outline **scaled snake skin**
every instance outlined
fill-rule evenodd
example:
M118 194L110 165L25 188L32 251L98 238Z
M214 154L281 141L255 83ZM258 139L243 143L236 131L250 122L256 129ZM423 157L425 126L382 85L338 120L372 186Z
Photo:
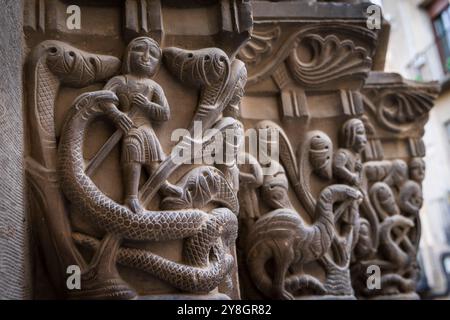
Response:
M176 263L143 250L122 247L119 252L119 263L134 267L148 272L182 290L207 292L218 286L232 266L233 258L227 252L226 246L234 242L237 235L237 218L229 208L214 209L209 213L196 209L190 209L166 211L147 211L137 214L104 195L84 172L83 147L84 135L89 124L96 118L105 114L104 102L115 108L118 103L117 97L111 91L97 91L83 94L77 98L67 117L62 133L59 147L58 168L61 186L66 197L74 204L94 223L103 230L128 240L163 241L187 238L183 252L191 252L184 258L190 266ZM91 248L98 246L98 240L85 235L73 234L74 240ZM212 249L211 260L209 256Z

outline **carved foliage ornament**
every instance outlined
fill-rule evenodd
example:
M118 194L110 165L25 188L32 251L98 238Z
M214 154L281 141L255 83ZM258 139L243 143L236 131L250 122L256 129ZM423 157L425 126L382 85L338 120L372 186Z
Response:
M396 88L396 87L381 89L369 89L364 92L363 99L367 108L375 117L377 122L384 128L393 132L405 132L410 130L419 121L427 120L427 115L433 105L439 91L436 85L428 88L413 87L407 88Z
M377 34L365 28L343 24L333 24L321 23L321 26L311 26L305 27L291 35L283 35L282 31L278 33L279 25L266 29L255 27L250 41L240 50L239 55L249 66L249 85L262 80L273 73L285 59L294 77L303 86L313 88L337 83L336 81L354 77L358 81L363 81L366 77L371 68L374 45ZM328 30L334 30L331 35ZM356 43L365 43L362 45Z

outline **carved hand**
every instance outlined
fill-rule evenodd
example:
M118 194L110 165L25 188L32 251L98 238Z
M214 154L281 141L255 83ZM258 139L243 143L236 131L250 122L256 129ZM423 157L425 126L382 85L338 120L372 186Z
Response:
M147 97L140 93L137 93L133 98L133 99L132 103L138 106L147 106L151 104L151 103Z
M126 133L127 132L133 127L134 127L134 125L132 121L125 113L122 113L116 118L115 123L120 129Z
M105 110L105 112L110 119L115 123L115 125L125 132L128 132L134 125L132 121L126 114L122 112L113 104L106 104L102 106Z

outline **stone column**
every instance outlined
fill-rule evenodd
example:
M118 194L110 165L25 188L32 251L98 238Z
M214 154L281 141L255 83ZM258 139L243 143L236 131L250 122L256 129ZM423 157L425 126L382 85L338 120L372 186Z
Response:
M365 110L364 119L367 129L369 142L364 152L364 180L363 187L365 195L361 210L362 224L359 243L355 249L355 262L352 266L353 285L359 297L364 298L402 299L407 298L417 298L415 291L419 269L416 260L420 237L420 220L419 213L423 202L421 186L425 173L425 164L422 158L425 156L425 147L422 139L429 112L439 91L438 83L422 83L405 80L399 74L372 72L368 78L362 92ZM368 277L376 273L381 276L380 286L375 289L372 277L368 283ZM371 289L366 285L371 282Z
M306 1L280 2L259 1L253 3L254 27L250 41L240 50L238 57L246 62L249 75L245 96L241 103L241 116L246 129L270 129L278 135L279 157L266 164L257 154L253 154L253 165L241 169L242 180L239 193L241 206L239 247L241 288L243 297L263 299L355 299L350 278L350 265L353 248L357 243L360 225L358 209L362 200L361 179L362 164L360 154L367 143L363 121L363 101L360 91L379 54L376 50L380 32L369 30L366 25L366 4L327 3Z
M241 123L231 116L223 117L239 102L246 79L245 66L234 54L248 37L252 26L250 4L240 0L194 1L130 0L89 4L85 1L72 1L70 9L66 1L27 0L25 4L25 45L27 52L25 124L28 138L25 155L30 211L36 252L35 297L98 299L168 299L189 298L220 299L239 298L235 243L237 235L237 169L235 163L205 162L202 152L209 150L221 151L226 145L211 145L231 129L237 141L241 135ZM220 136L202 136L213 127Z
M0 187L0 299L20 299L29 298L31 291L29 275L30 265L30 252L28 248L27 217L25 208L23 158L23 145L24 141L22 107L22 66L21 62L22 56L22 34L21 30L22 16L22 8L21 1L1 1L0 26L1 30L0 67L2 78L0 97L0 156L1 160L0 171L1 182Z

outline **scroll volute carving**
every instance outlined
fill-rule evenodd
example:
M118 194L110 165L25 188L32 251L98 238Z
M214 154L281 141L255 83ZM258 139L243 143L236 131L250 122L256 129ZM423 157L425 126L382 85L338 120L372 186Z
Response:
M256 129L268 129L279 134L280 162L272 160L270 174L264 175L261 186L253 185L255 192L253 197L259 198L264 202L264 206L258 206L258 216L251 215L252 211L247 205L252 195L245 189L245 199L241 199L241 225L245 226L245 234L241 233L240 246L245 266L253 285L262 297L277 299L300 299L310 297L318 298L327 296L351 298L353 293L350 281L349 265L352 250L356 242L359 228L359 219L358 206L362 199L362 194L358 187L360 179L346 179L339 171L345 169L352 177L360 173L362 166L358 156L366 142L365 132L361 120L347 125L344 133L346 144L334 154L332 140L322 131L312 130L306 133L304 140L296 150L292 146L288 136L280 126L270 121L262 121L256 125ZM313 189L310 181L314 178L327 184L317 193ZM322 271L322 275L312 272L311 264Z
M134 299L139 294L152 294L152 286L157 280L164 284L162 294L208 294L220 286L220 292L236 298L236 283L232 276L235 267L234 242L237 236L237 215L239 208L235 184L239 173L236 163L205 165L186 165L180 170L181 164L170 148L187 151L195 143L202 152L214 142L214 136L186 137L175 145L162 145L157 132L173 119L172 115L181 105L170 105L163 86L154 79L159 69L165 69L169 83L185 86L194 97L201 93L188 129L193 133L194 121L200 121L204 132L211 127L223 136L228 129L233 129L235 141L239 141L243 133L241 123L231 116L223 117L223 113L238 106L246 80L245 66L239 60L232 60L220 49L212 48L190 51L178 48L168 48L161 50L157 42L147 37L139 37L129 43L123 56L121 73L119 73L120 62L118 58L87 53L58 41L45 41L32 52L30 76L34 85L30 91L30 138L37 143L28 156L28 169L33 207L33 216L37 222L44 221L37 229L49 269L59 271L53 282L70 298L95 299ZM66 114L59 139L55 135L55 101L60 85L81 88L98 81L107 82L102 90L84 92L77 97ZM115 129L89 159L84 159L89 140L97 139L97 135L86 135L99 120ZM124 191L122 199L113 197L103 190L104 184L95 177L119 175ZM67 265L78 265L81 269L81 289L73 291L64 290ZM160 252L170 241L179 243L178 249L172 249L172 256ZM118 166L107 170L104 164L115 156ZM134 277L137 271L146 275L138 283ZM200 159L202 154L192 154L189 160ZM51 240L40 233L47 229ZM52 257L56 254L61 259L57 264Z
M272 75L279 66L285 62L294 80L304 88L313 89L335 89L341 87L344 82L346 87L361 88L371 68L375 42L377 34L357 25L337 24L309 25L302 28L293 33L290 29L276 24L258 23L253 30L251 40L239 51L238 56L249 65L249 84L254 84Z
M373 119L373 124L385 131L404 136L417 134L418 131L422 135L422 129L428 118L428 113L433 106L440 89L437 83L421 83L402 79L400 75L394 74L387 74L372 72L367 82L363 91L363 95L364 103L368 113Z

